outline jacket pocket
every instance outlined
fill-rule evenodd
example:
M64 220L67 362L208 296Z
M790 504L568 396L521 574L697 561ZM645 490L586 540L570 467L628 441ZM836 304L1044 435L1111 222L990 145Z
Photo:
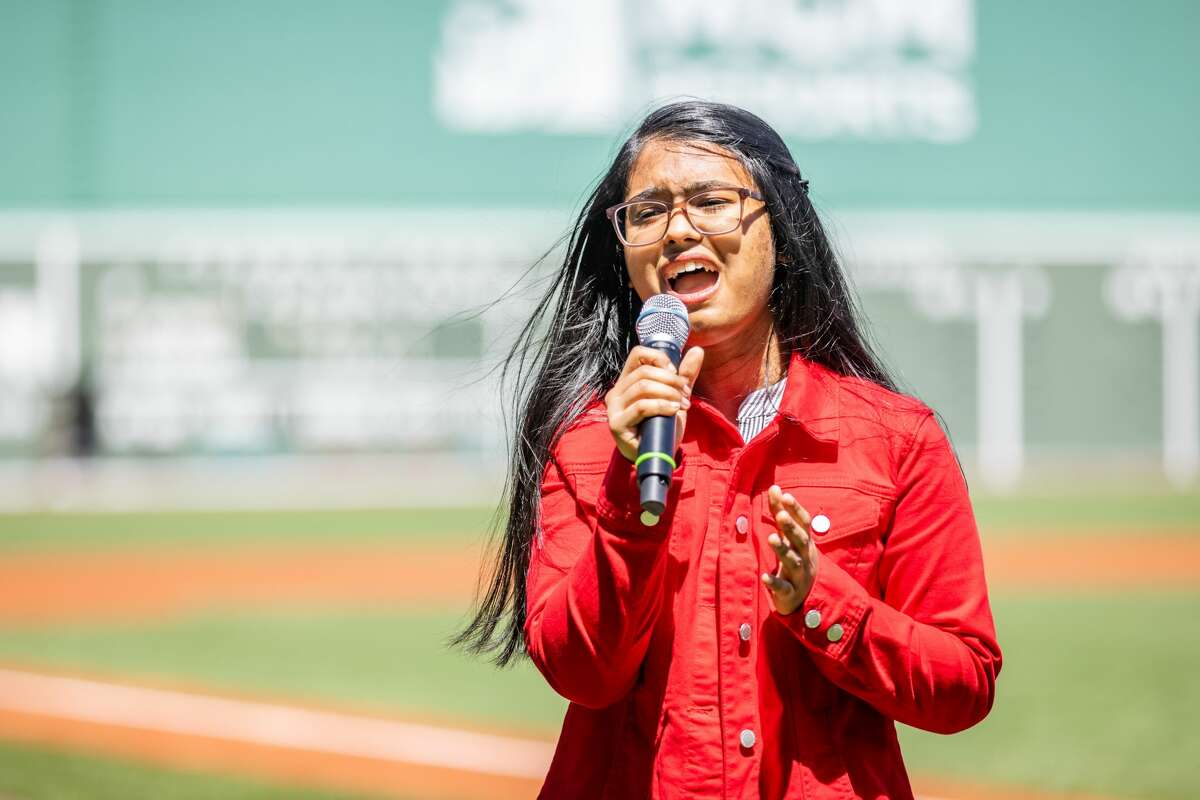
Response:
M608 461L564 467L562 471L563 477L573 496L588 514L594 514L608 468ZM698 466L690 466L686 469L682 469L673 477L669 498L669 505L681 503L694 494L696 489Z
M864 585L877 564L882 548L882 502L878 497L853 488L832 486L790 485L781 484L783 491L792 495L812 516L810 531L822 556L829 558ZM775 523L765 491L761 498L762 517L768 533L775 530ZM775 554L766 543L765 535L760 538L768 563L774 563Z

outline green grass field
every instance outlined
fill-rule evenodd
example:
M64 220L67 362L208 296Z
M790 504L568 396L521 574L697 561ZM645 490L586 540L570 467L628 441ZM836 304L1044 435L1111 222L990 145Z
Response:
M82 754L52 751L20 745L0 742L0 798L52 798L56 800L249 800L368 800L364 796L311 790L303 787L272 785L245 779L208 773L166 769L126 760L101 758Z
M485 539L494 513L490 507L273 511L84 512L0 514L0 554L57 550L106 550L126 548L207 547L217 549L251 543L278 544L290 547L323 546L346 540L357 542L432 543L446 542L479 543ZM1185 535L1200 533L1200 495L1145 490L1112 494L1082 490L1074 493L1028 494L1018 498L980 496L973 499L978 525L987 535L1020 536L1025 531L1088 535L1121 535L1132 529L1152 527Z
M1200 771L1193 767L1200 737L1200 587L1187 591L1162 591L1014 594L997 587L993 603L1005 658L995 707L988 719L972 730L949 738L903 729L901 736L911 771L1043 789L1169 800L1200 797ZM0 662L133 679L163 680L404 715L451 724L474 721L537 735L555 733L564 705L527 664L502 672L444 649L443 640L461 620L466 605L384 610L347 605L260 610L229 605L151 622L15 625L0 628ZM354 542L477 542L488 519L486 510L423 510L405 511L203 514L15 515L0 518L0 554L197 545L218 548L253 542L288 548ZM9 744L0 747L0 797L37 798L334 798L251 782ZM1095 536L1119 558L1113 539L1133 523L1166 527L1183 536L1200 534L1200 501L1196 496L1080 496L1059 499L983 500L976 507L987 535L1019 536L1023 527Z
M482 541L488 531L493 510L470 507L449 509L428 508L282 511L179 511L136 513L34 513L0 514L0 554L55 551L100 551L129 548L175 548L180 546L221 549L247 544L274 544L291 548L309 546L327 547L343 541L426 544L453 541L465 543Z

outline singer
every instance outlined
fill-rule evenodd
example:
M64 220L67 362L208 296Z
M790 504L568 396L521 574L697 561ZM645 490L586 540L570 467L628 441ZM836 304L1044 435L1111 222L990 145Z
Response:
M757 116L730 106L691 100L654 110L624 144L580 215L562 266L507 362L521 402L512 450L506 527L489 588L459 642L502 663L526 652L552 687L570 702L542 798L913 798L893 723L949 734L977 723L990 711L1001 660L988 600L979 539L960 466L930 408L899 392L867 341L847 282L808 196L808 185L779 135ZM635 464L641 438L655 418L674 419L674 448L662 516L644 514ZM638 312L655 295L673 296L686 307L687 339L677 368L664 350L637 344Z

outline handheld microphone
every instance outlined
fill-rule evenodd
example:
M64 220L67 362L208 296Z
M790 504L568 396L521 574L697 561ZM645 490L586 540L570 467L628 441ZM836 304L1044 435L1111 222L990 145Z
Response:
M642 512L641 522L648 526L656 524L664 512L672 474L676 464L674 460L675 442L675 416L648 417L639 424L639 448L636 463ZM667 294L659 294L651 297L645 302L636 322L636 330L640 344L666 353L674 365L678 368L690 328L686 306L677 298Z

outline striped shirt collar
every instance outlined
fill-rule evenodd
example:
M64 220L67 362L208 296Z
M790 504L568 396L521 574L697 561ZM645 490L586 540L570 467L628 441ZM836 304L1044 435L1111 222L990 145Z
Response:
M743 441L747 443L764 430L778 413L787 380L786 376L773 384L753 390L740 404L737 414L737 425Z

